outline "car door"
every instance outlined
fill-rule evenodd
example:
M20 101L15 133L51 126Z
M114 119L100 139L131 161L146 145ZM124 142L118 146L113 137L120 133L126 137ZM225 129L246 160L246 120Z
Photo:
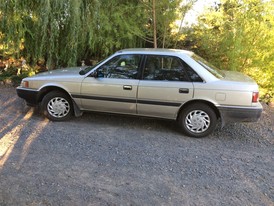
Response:
M136 114L136 102L137 90L139 82L138 77L139 66L141 61L141 55L128 54L130 55L123 54L114 57L107 62L101 66L94 72L96 74L87 77L83 80L81 90L82 109L85 110L101 111L119 113L132 114Z
M148 55L145 61L142 80L140 80L138 91L137 108L137 113L141 115L159 117L164 118L175 119L177 115L178 111L180 107L183 103L192 99L193 95L193 84L188 76L187 68L189 69L187 65L183 63L181 59L177 57L173 56L152 55Z

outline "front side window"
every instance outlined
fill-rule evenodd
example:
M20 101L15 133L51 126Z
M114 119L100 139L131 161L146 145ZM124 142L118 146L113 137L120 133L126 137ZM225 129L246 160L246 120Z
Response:
M187 74L187 69L186 67L181 61L178 57L168 56L164 56L150 55L152 56L147 56L147 57L144 70L143 77L144 80L154 80L175 81L190 81L190 80Z
M98 77L103 78L109 78L128 79L136 79L138 75L138 70L141 59L141 55L137 55L132 54L128 55L122 55L116 56L103 65L97 70L98 76Z

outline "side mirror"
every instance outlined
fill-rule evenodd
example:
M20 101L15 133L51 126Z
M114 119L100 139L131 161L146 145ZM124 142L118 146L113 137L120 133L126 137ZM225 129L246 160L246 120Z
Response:
M96 78L98 77L98 73L99 72L95 71L93 72L88 76Z
M88 76L92 77L97 78L103 78L104 76L104 74L100 71L97 70L93 72Z

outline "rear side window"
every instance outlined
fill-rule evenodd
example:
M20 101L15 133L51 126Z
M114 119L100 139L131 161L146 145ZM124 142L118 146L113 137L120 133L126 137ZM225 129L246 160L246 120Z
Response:
M147 56L146 61L144 66L143 77L144 80L151 80L172 81L193 81L194 79L198 80L198 75L195 76L195 72L185 63L179 58L178 57L170 56L151 55Z
M188 76L192 82L203 82L203 80L191 67L184 62L181 63L185 64L185 66Z

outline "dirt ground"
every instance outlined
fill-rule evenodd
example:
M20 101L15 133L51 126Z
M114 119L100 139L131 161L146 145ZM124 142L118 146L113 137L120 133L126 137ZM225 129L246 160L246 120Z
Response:
M15 88L1 86L0 91L0 205L120 205L258 205L267 206L274 205L274 112L266 104L261 119L256 123L231 124L222 129L218 128L212 135L201 139L190 138L182 135L173 121L160 120L103 114L86 113L81 117L65 122L51 122L44 118L37 110L26 106L21 98L17 97Z

